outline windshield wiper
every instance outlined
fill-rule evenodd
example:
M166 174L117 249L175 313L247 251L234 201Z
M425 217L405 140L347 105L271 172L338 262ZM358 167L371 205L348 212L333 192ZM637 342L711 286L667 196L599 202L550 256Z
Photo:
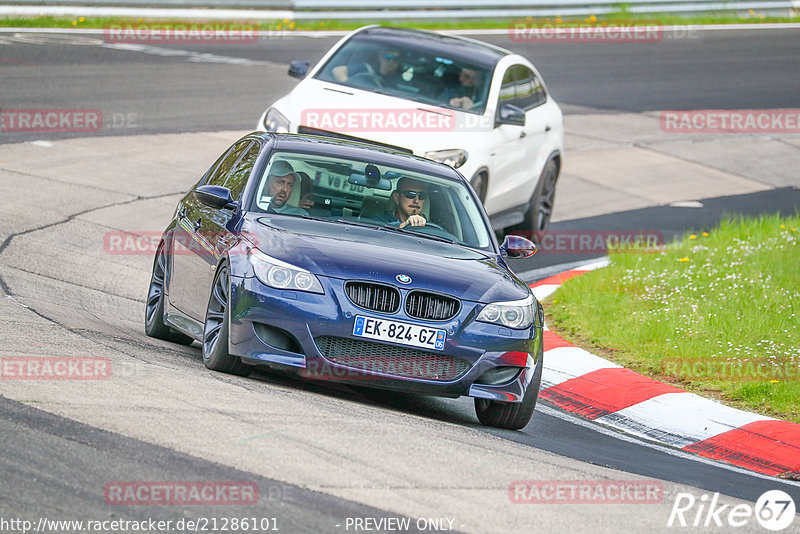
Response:
M329 222L335 222L331 220L326 218L308 215L300 215L300 217L304 219L311 220Z
M341 218L334 219L328 218L309 215L299 215L298 217L308 220L320 221L324 222L333 223L339 223L350 224L363 227L375 228L377 225L364 223L359 221L349 220Z
M388 225L384 225L382 228L417 237L424 237L430 239L448 243L451 244L458 244L457 240L437 235L417 232L396 226Z
M351 220L340 218L335 221L337 222L367 228L377 228L379 227L375 224L368 223L355 220Z

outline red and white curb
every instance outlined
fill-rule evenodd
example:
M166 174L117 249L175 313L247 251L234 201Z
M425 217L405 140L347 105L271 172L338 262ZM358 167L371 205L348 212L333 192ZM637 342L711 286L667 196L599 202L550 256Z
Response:
M611 428L704 457L722 461L760 473L800 480L800 425L732 408L675 387L644 376L574 346L545 327L544 337L545 357L540 397L567 411L579 414ZM539 300L551 295L564 281L608 264L606 260L563 272L530 285Z

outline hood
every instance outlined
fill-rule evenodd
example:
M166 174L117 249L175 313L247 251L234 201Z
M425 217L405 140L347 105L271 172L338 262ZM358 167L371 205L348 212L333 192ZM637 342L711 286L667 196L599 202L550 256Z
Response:
M247 214L241 232L251 236L259 250L277 259L307 270L318 276L350 280L369 280L412 289L425 289L452 294L466 300L484 303L525 298L529 293L528 287L497 262L496 255L429 239L376 228L368 228L337 223L330 223L293 217ZM396 276L401 274L409 276L412 282L406 285L398 283Z
M309 78L304 80L287 96L276 103L276 107L289 119L294 132L299 125L341 133L352 137L363 138L410 150L416 155L423 155L428 151L458 148L469 149L476 140L475 132L482 129L481 125L485 122L480 115L440 107ZM349 112L357 117L345 123L342 112ZM358 118L370 114L369 119Z

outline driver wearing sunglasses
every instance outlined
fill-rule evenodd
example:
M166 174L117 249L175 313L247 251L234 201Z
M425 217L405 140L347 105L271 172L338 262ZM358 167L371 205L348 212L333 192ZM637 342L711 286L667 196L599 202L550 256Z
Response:
M408 177L403 177L398 180L397 186L390 198L394 207L394 211L387 211L372 218L388 224L399 223L399 228L403 228L409 225L414 226L425 226L427 222L424 216L421 214L428 198L427 184Z
M360 63L352 65L340 65L333 68L331 72L334 78L340 82L346 82L350 79L360 74L362 75L375 76L380 79L381 85L391 87L402 81L401 74L401 53L396 50L379 50L376 55L377 63L377 69L369 63Z

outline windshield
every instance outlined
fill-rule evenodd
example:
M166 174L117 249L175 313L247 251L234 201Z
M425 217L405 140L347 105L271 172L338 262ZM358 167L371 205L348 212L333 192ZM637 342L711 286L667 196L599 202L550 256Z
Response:
M257 180L249 211L300 217L313 217L339 223L362 225L393 233L404 232L416 239L425 238L491 251L491 239L478 205L465 185L457 181L365 161L320 155L278 151L273 154L262 175L251 179Z
M403 42L396 39L389 41L359 35L352 38L339 49L316 75L316 79L371 91L447 108L480 114L484 112L491 79L491 70L484 66L459 57L453 57L435 48L427 48L414 41Z

